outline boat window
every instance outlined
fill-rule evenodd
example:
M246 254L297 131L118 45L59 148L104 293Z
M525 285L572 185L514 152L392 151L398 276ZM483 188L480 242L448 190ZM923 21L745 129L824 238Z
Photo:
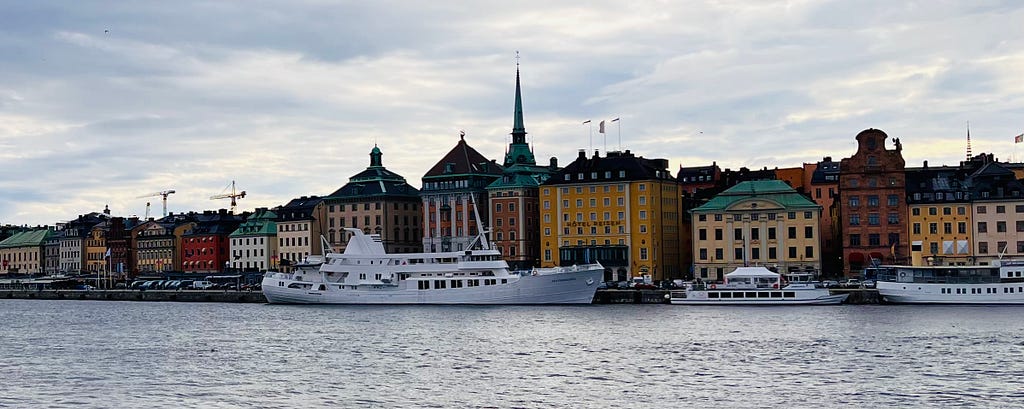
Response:
M508 280L506 279L502 279L501 282L503 284L507 284Z
M732 293L728 292L721 292L720 294L720 298L732 298Z
M758 297L758 293L756 292L746 292L745 297L748 298L756 298Z
M782 298L782 292L771 292L771 298Z
M446 288L446 281L442 280L435 280L434 283L434 288L437 289L442 289Z
M763 291L757 293L757 298L768 298L769 296L769 292L765 292Z
M709 299L714 298L716 299L719 298L719 293L717 292L712 292L708 292L708 294L707 295Z
M795 298L795 292L791 292L791 291L789 292L784 292L783 295L784 298Z
M742 292L733 292L733 298L742 298L744 297L744 293Z

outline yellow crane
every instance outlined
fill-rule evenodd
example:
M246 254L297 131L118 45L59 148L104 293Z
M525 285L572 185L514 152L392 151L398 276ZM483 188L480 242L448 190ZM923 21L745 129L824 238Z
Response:
M139 196L136 198L144 198L149 197L162 196L163 206L163 217L167 217L167 199L168 195L176 193L176 190L163 190L165 191L156 192L144 195ZM147 202L147 211L149 204ZM148 217L148 210L147 215Z
M232 214L235 213L237 204L237 199L244 198L246 195L246 191L236 192L235 181L233 180L230 185L230 193L215 195L210 197L211 200L215 200L229 198L231 199L230 206L230 210Z

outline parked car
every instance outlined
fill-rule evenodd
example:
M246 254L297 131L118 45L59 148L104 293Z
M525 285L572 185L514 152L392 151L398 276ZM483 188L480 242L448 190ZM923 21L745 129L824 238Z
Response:
M195 289L205 290L206 289L211 289L214 285L211 281L203 280L197 280L192 283L192 288Z
M876 287L876 284L875 280L864 280L862 284L864 288L870 288L872 289Z
M840 282L833 280L826 280L822 281L822 286L825 288L836 288L840 286Z
M844 283L844 287L849 288L859 288L861 285L861 281L858 279L849 279Z

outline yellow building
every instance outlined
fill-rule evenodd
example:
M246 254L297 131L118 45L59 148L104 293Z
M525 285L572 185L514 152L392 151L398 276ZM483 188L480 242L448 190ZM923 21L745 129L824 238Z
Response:
M711 281L720 281L728 273L742 266L762 265L776 270L780 273L802 272L817 273L821 270L820 233L819 221L822 208L780 180L759 180L739 183L716 196L703 205L692 210L694 273L695 278Z
M959 168L942 166L936 167L911 168L906 171L907 184L908 220L911 265L972 265L972 213L966 189L962 183Z
M83 270L90 273L107 272L106 253L107 249L106 240L106 236L109 231L111 221L107 220L98 224L91 229L88 236L84 238L85 262Z
M681 203L679 186L667 168L668 160L637 157L627 152L608 152L605 158L596 154L588 159L582 150L575 161L553 175L540 188L541 266L548 267L599 262L605 266L605 281L617 281L648 275L655 281L681 277L680 248Z

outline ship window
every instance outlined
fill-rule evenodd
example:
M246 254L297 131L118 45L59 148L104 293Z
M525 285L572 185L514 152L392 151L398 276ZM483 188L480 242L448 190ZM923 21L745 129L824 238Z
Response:
M795 298L795 292L784 292L783 294L784 298Z
M732 293L728 292L722 292L721 294L720 292L720 297L723 298L732 298Z
M709 297L707 298L719 298L719 293L717 292L708 292L707 296Z
M503 284L507 284L508 280L507 282L507 279L502 279L501 282Z
M733 294L733 298L744 298L744 293L740 292L734 292Z
M758 297L758 293L756 292L747 292L745 295L746 298L756 298Z
M767 292L763 292L763 291L757 293L757 298L767 298L769 297L769 293Z
M1010 293L1014 293L1014 289L1011 287L1010 286L1009 291Z
M782 298L782 292L771 292L771 298Z

